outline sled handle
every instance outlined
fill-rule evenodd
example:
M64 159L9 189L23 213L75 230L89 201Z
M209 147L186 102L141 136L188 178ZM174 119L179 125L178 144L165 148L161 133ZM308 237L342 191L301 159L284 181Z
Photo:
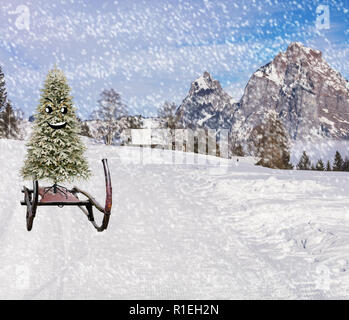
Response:
M104 212L105 214L110 215L111 211L112 203L112 189L110 173L108 164L107 159L102 159L102 163L103 163L105 177L106 191L106 196Z
M107 159L102 159L104 170L105 175L106 193L105 205L104 208L88 193L75 186L72 190L73 194L78 192L82 194L88 198L88 203L85 208L80 204L79 207L98 231L100 232L107 229L111 213L112 201L112 189L110 173L107 161ZM100 212L104 213L102 224L100 226L95 223L93 212L93 206L95 206Z

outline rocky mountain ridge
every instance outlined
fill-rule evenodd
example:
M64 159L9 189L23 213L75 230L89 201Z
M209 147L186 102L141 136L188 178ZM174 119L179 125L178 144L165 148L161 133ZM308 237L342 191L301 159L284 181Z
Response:
M219 82L207 72L193 82L187 96L177 110L182 125L186 127L203 127L215 129L228 128L240 134L242 141L251 129L261 121L266 111L270 109L276 110L283 122L290 138L295 140L317 135L340 139L349 139L349 82L338 72L331 68L323 58L321 52L307 47L298 42L290 44L285 52L281 52L269 63L259 68L250 78L246 86L242 97L238 103L234 103L232 98L223 90Z

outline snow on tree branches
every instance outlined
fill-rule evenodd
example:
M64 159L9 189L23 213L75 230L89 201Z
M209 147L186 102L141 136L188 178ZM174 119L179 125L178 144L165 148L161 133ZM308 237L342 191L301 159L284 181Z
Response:
M316 164L315 169L318 171L325 171L325 167L323 162L322 159L319 159Z
M123 145L128 144L131 140L130 129L140 129L143 125L142 116L138 115L133 116L129 114L128 107L122 102L120 94L113 89L103 90L98 101L98 107L93 113L91 119L96 122L96 129L91 133L97 140L101 140L108 145L118 144Z
M256 156L261 158L256 164L271 168L286 169L292 169L293 167L290 161L289 142L283 125L277 114L274 110L269 110L266 114L261 124L253 128L249 137L249 150Z
M342 171L344 162L342 157L340 153L337 151L336 151L332 170L335 171Z
M177 113L176 115L177 106L175 103L171 103L167 101L165 101L165 103L159 108L157 112L159 117L161 121L163 121L162 127L164 128L175 129L177 128L179 119L179 115Z
M90 176L90 172L87 161L83 155L85 147L79 137L80 127L78 122L70 93L70 89L65 76L62 71L56 67L48 73L41 95L40 102L36 110L33 133L27 147L27 155L24 166L21 171L22 176L26 179L31 179L35 180L44 179L50 180L56 183L66 181L71 181L81 178L86 179Z
M7 95L5 83L4 74L0 65L0 110L4 108L7 101Z
M20 125L21 121L21 117L19 116L20 112L15 110L12 106L10 100L8 100L7 95L4 76L1 66L0 67L0 138L13 139L20 139L22 138Z
M305 151L303 151L303 153L297 165L297 169L300 170L311 170L312 166L311 162L309 157Z
M21 119L20 118L12 107L10 101L7 101L4 108L0 110L0 137L2 137L8 139L22 139L20 124Z
M121 96L113 89L108 90L103 90L100 98L98 101L99 106L98 107L94 114L98 124L98 132L99 136L103 138L106 144L109 145L113 144L115 136L119 136L120 132L121 132L123 127L123 123L122 119L128 116L128 109L126 105L121 101Z

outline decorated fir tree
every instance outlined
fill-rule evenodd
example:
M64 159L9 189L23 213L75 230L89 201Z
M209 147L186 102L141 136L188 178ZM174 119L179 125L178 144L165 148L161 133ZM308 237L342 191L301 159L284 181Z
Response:
M36 110L34 125L31 139L27 145L27 155L24 166L21 171L21 173L24 179L40 180L49 180L56 184L64 181L69 182L81 178L86 179L90 176L90 172L87 161L83 155L85 148L79 136L80 128L75 111L70 93L70 88L64 73L55 66L48 74L44 84L41 95L40 102Z

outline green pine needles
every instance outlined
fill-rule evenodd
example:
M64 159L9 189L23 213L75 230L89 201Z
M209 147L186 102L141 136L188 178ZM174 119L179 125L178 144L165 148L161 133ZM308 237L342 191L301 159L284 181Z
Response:
M80 126L75 111L70 93L70 88L63 72L56 67L50 70L44 83L39 104L36 110L35 119L32 136L28 144L27 155L24 166L20 172L24 179L41 180L49 180L55 183L67 181L70 182L76 179L87 179L91 175L86 158L83 155L86 149L79 136L80 130Z

